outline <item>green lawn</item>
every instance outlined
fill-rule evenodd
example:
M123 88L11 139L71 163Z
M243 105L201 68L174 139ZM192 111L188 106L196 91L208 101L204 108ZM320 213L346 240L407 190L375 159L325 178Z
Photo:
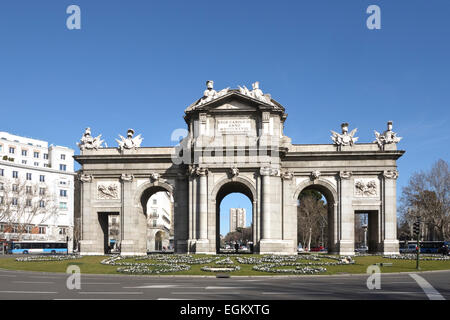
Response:
M111 266L99 264L106 257L100 256L86 256L81 258L69 260L61 261L31 262L20 262L15 260L15 257L0 259L0 268L3 269L32 271L51 272L60 272L64 273L69 265L76 265L80 267L82 273L95 274L122 274L116 271L119 266ZM378 256L365 256L363 257L355 257L355 264L349 265L325 266L327 271L318 275L343 274L351 274L366 273L367 267L377 263L392 263L392 267L382 267L380 268L383 273L394 272L415 272L416 260L405 260L389 259ZM253 265L241 264L237 263L235 256L231 257L235 264L240 266L241 270L229 273L233 276L240 276L285 275L293 275L291 274L278 274L266 272L261 272L252 270ZM221 267L212 263L199 265L193 264L190 270L181 272L163 273L160 275L197 275L214 276L214 272L206 272L199 269L205 265L217 267ZM450 270L450 260L445 261L420 261L421 271L440 270ZM164 263L156 260L135 260L130 258L120 262L146 263ZM242 257L252 257L256 258L261 257L256 255L242 255ZM321 262L329 262L334 261L327 259L321 259ZM209 257L202 255L193 255L196 257ZM282 269L291 267L279 267Z

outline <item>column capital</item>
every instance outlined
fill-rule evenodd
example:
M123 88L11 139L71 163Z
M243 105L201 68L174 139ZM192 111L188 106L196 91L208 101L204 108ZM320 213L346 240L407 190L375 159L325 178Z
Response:
M260 175L263 176L280 176L280 171L279 169L268 167L270 166L260 167Z
M203 167L197 167L196 170L196 174L199 176L204 176L208 175L208 169Z
M124 182L132 182L134 178L135 177L131 174L122 174L120 178L121 181Z
M93 176L88 174L79 174L78 176L78 180L83 183L91 183L93 179Z
M392 179L396 180L398 178L399 174L400 173L396 170L386 170L383 172L383 176L387 179Z
M281 178L284 180L292 180L294 176L293 172L289 171L285 171L281 173Z
M343 179L347 180L351 178L352 174L352 172L350 171L341 171L339 172L339 176L342 180Z

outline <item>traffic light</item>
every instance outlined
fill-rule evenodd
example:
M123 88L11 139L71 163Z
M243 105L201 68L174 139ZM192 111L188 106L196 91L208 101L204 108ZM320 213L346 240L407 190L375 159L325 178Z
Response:
M420 221L419 223L418 221L414 223L413 227L414 233L416 236L419 235L420 231Z

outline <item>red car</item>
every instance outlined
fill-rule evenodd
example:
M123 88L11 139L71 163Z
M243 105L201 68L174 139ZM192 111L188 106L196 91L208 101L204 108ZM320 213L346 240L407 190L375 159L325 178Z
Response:
M317 247L311 248L311 250L309 251L314 252L318 252L323 251L326 249L322 246Z

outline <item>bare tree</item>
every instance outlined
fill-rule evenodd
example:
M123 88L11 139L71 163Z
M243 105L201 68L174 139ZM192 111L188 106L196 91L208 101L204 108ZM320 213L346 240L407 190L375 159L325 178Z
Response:
M326 227L327 221L327 205L323 201L318 199L316 196L310 194L306 194L300 196L297 214L298 218L298 237L306 248L311 249L311 242L318 243L322 232L321 228Z
M436 234L439 240L449 239L450 235L450 174L447 162L441 159L433 165L430 171L426 172L421 171L412 175L407 186L403 188L401 200L402 205L400 209L401 214L400 219L400 223L403 227L403 232L410 230L410 237L412 237L412 225L419 216L426 227L424 232L431 232Z
M55 196L50 193L47 186L42 183L33 183L27 180L23 181L19 179L2 179L0 187L0 220L3 224L3 228L4 233L14 233L20 241L25 233L37 233L38 226L45 223L56 216L58 209Z

